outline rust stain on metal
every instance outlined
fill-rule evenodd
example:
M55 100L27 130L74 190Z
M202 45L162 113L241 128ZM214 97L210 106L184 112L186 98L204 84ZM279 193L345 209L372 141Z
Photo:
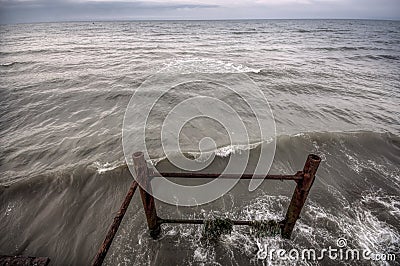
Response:
M224 174L224 175L212 173L207 173L185 172L176 173L170 172L166 172L156 173L152 171L149 171L150 176L155 177L165 177L188 178L215 178L238 179L253 179L251 178L258 179L262 179L285 180L301 180L302 176L297 174L291 175L264 175L242 174Z
M285 238L290 239L293 229L297 220L299 219L301 211L306 200L311 187L315 179L315 175L321 160L317 155L311 154L307 158L302 174L302 180L298 182L294 192L289 206L285 217L284 224L282 231L282 236Z
M152 192L151 183L149 178L147 165L146 161L142 152L135 152L133 156L134 165L136 173L136 177L140 184L140 192L149 230L151 236L155 239L157 238L161 230L158 220L154 199Z

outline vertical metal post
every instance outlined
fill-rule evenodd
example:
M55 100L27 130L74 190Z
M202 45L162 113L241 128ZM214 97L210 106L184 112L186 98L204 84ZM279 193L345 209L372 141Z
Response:
M135 152L133 155L134 166L136 174L137 182L139 183L139 187L142 201L145 213L150 234L155 240L159 234L161 229L158 221L158 217L156 211L155 203L152 193L151 183L149 178L147 165L146 161L142 152Z
M314 181L316 172L321 161L320 157L311 153L308 157L303 169L302 176L303 176L302 180L297 181L297 185L294 192L289 206L287 211L282 230L282 237L290 239L293 229L297 220L300 216L301 211L306 200L310 189Z

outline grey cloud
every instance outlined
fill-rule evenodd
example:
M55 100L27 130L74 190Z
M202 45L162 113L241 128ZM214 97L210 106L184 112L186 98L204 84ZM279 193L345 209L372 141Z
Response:
M57 0L33 0L27 1L9 0L4 1L0 1L0 8L32 8L55 7L64 7L87 8L108 8L112 7L125 8L138 8L142 9L157 8L163 9L164 8L168 9L185 8L204 8L217 7L217 5L203 4L179 3L169 2L171 3L165 3L146 1L135 1L131 2L127 1L79 1Z
M100 19L111 20L120 19L151 18L158 14L170 13L176 10L183 10L213 8L217 8L217 5L203 4L179 3L164 3L137 1L138 2L128 2L120 1L116 2L106 1L78 1L46 0L32 1L0 1L0 23L36 22L58 21L81 20L96 20Z
M31 22L64 21L126 20L167 19L273 19L330 18L379 19L400 19L400 0L315 0L274 2L271 6L267 1L245 0L240 6L229 4L229 0L218 0L219 5L210 4L212 0L204 0L205 4L198 4L198 0L174 0L177 2L162 3L147 1L126 2L71 0L40 0L22 1L12 0L0 1L0 23Z

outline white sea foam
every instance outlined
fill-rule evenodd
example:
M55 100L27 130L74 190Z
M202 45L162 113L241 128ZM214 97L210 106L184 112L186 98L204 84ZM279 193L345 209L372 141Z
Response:
M358 159L356 155L352 152L346 148L342 151L349 161L347 165L354 171L358 174L360 174L365 170L373 170L388 181L392 183L397 187L400 187L399 183L400 181L400 172L399 168L396 168L390 169L386 166L375 161L371 159L365 161L361 160Z
M390 195L384 195L381 190L378 190L378 191L365 194L363 196L362 202L365 203L376 203L381 205L386 209L388 210L391 215L396 216L400 218L400 198L396 196Z
M6 206L5 216L11 215L10 214L13 210L15 206L14 207L14 203L8 203L7 208Z
M187 154L198 160L200 159L198 158L203 158L207 157L208 159L208 156L201 156L208 153L209 153L210 157L213 153L215 156L222 157L227 157L232 154L241 153L239 152L250 150L255 148L262 144L263 142L256 142L258 143L254 143L246 145L229 145L218 148L216 150L203 152L193 151L186 152L186 155ZM161 161L167 158L167 156L156 158L151 160L152 165L156 165ZM268 139L264 143L268 143L272 142L272 139Z
M351 247L365 249L375 253L395 252L400 246L400 236L398 231L387 223L378 219L374 213L363 205L364 200L376 200L376 196L368 193L361 201L357 201L352 204L352 208L348 209L340 215L340 219L338 219L337 214L333 211L328 211L314 202L309 202L306 208L305 215L309 217L310 220L315 220L315 224L312 226L317 226L314 234L319 235L325 239L332 240L338 237L343 237L349 241ZM337 226L338 230L336 232L331 230L321 230L318 226L318 224L329 223ZM304 220L299 220L299 228L304 227ZM391 206L397 210L394 211L398 212L399 211L398 207ZM335 235L339 233L341 235Z
M295 228L294 238L290 240L285 240L278 236L276 237L259 238L252 235L246 227L236 226L231 234L222 237L220 241L233 264L244 255L248 257L249 263L258 261L256 257L257 247L265 245L272 249L282 248L287 249L293 248L299 250L306 248L312 248L319 249L326 248L330 245L335 245L337 238L342 237L347 239L351 248L359 248L368 250L374 253L395 252L399 247L399 233L388 224L380 220L369 210L363 206L362 201L374 200L379 202L383 201L398 212L397 202L389 203L393 198L384 198L371 194L366 194L363 199L352 204L354 208L347 208L339 220L334 210L328 210L312 200L305 207L303 218L299 220ZM222 217L232 217L236 219L251 220L282 220L289 198L284 196L261 195L242 208L242 210L232 212L207 214L205 218L215 215ZM191 263L216 263L216 247L199 242L202 231L201 227L177 226L177 234L190 241L193 252ZM288 261L283 262L263 261L267 265L313 265L313 262L302 261L298 262ZM323 226L328 223L334 225L338 230L326 230ZM302 242L297 239L304 239Z
M102 163L98 161L97 161L93 163L93 166L96 167L97 173L102 174L107 173L105 172L111 171L119 167L124 164L121 162L111 162L113 163L108 162Z
M348 240L348 246L351 248L366 249L374 253L397 252L400 244L399 232L383 221L381 221L365 206L364 202L383 202L398 214L399 208L397 199L390 197L386 197L376 192L363 195L361 201L352 202L352 208L347 208L341 215L339 220L335 209L327 208L314 201L309 200L304 209L302 217L296 224L294 235L291 240L283 239L279 236L275 237L257 237L250 233L249 227L239 226L234 226L232 233L221 237L217 244L202 240L203 227L196 225L181 225L164 224L162 230L161 243L166 238L173 240L173 245L184 246L185 252L189 252L189 257L185 258L185 265L220 265L219 253L224 252L224 261L228 260L233 265L241 265L245 260L248 264L279 265L317 265L317 262L309 261L281 261L259 260L256 255L260 247L267 245L271 249L299 250L313 248L318 252L322 249L331 246L335 247L337 238L342 237ZM199 210L198 214L188 215L184 218L192 219L219 217L225 217L241 220L282 220L285 214L286 208L290 198L285 196L272 196L261 192L258 196L240 208L227 208L224 212ZM137 232L138 244L136 248L130 247L129 250L135 250L135 259L133 263L145 265L153 264L152 245L159 245L150 238L143 224L133 232ZM122 232L117 241L123 240L129 243L129 232ZM131 227L135 224L136 218L128 220ZM113 256L121 257L122 251L118 250ZM335 230L324 228L327 224L334 226ZM330 191L335 194L340 193L332 187Z
M164 68L162 68L158 73L177 73L181 74L200 73L248 73L250 72L259 73L261 69L256 69L240 64L236 64L215 59L194 57L188 58L182 58L173 60L165 64Z

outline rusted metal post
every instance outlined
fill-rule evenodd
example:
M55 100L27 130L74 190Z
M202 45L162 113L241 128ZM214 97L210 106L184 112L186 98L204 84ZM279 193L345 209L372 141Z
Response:
M314 181L316 172L321 161L320 157L311 153L308 157L303 170L302 175L303 176L302 180L297 181L297 185L294 192L289 206L286 215L285 219L283 222L282 233L282 237L290 239L293 229L297 220L300 216L301 211L306 200L310 189Z
M100 247L92 264L92 266L98 266L102 265L102 264L111 244L115 235L126 212L130 202L133 196L138 185L137 181L133 181L126 196L124 201L115 217L113 222L107 234L105 239Z
M160 225L158 222L158 217L156 211L155 202L153 196L151 195L152 191L150 179L148 174L148 170L146 161L142 152L135 152L133 155L134 166L137 180L140 186L140 192L143 205L145 213L150 234L155 240L159 234L161 230Z

